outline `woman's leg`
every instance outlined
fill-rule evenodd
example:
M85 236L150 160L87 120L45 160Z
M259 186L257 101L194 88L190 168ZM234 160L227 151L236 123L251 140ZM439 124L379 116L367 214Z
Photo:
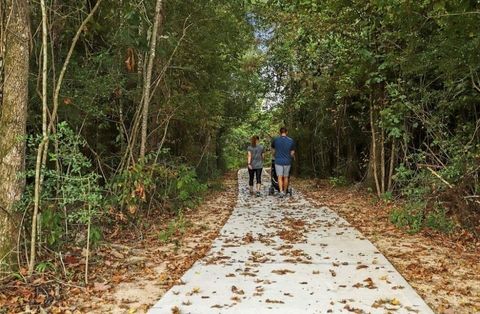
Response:
M252 169L248 169L249 177L249 187L250 193L253 193L254 177L255 171Z
M262 182L261 180L262 172L263 169L261 168L259 169L255 169L256 175L257 191L258 192L260 191Z

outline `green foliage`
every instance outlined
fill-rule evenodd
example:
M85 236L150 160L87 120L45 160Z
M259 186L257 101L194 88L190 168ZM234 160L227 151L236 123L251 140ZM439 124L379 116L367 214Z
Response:
M449 233L452 232L455 226L454 222L447 216L447 212L445 208L437 205L432 211L428 213L425 219L425 226L434 229L441 231L445 233Z
M49 261L45 261L38 263L35 268L35 271L38 273L43 273L49 270L55 270L55 266Z
M461 186L462 194L455 203L444 202L452 207L465 207L462 197L478 195L478 159L480 148L479 116L480 108L480 56L477 51L480 41L480 18L478 1L415 1L303 1L285 2L272 0L254 2L257 25L266 34L262 38L268 70L265 76L269 82L270 89L277 91L277 112L291 130L291 134L298 142L299 172L324 178L344 176L350 180L365 180L368 185L380 194L387 192L388 196L401 195L411 203L441 201L450 186ZM415 230L424 224L422 215L408 209L399 221L411 220ZM374 158L372 128L375 135L376 159ZM375 183L373 169L377 169L378 189ZM442 220L441 214L432 214L436 220ZM479 212L477 203L472 213ZM394 179L390 182L390 169Z
M278 134L279 124L274 116L274 110L266 110L257 105L256 110L244 114L244 118L241 124L233 129L225 135L223 139L224 143L224 147L223 151L226 159L226 167L229 169L236 169L246 166L247 150L248 145L250 145L250 140L253 135L258 135L260 138L260 143L266 148L265 165L268 168L271 157L268 153L270 149L270 145L272 138Z
M418 202L424 200L427 195L432 192L429 186L431 179L430 174L425 171L417 172L410 169L401 164L396 170L396 174L394 179L398 186L400 190L402 195L409 200L413 202Z
M407 228L408 233L417 233L422 229L424 221L424 204L418 203L413 203L403 208L393 210L390 214L390 221L399 227Z
M171 241L173 236L182 236L191 225L191 223L187 220L185 218L182 212L180 211L176 218L170 221L168 224L166 229L160 232L158 236L159 240L163 242L163 243L167 243ZM179 240L175 239L175 241Z
M381 198L384 202L388 202L393 200L393 196L394 197L392 192L388 191L386 192L381 194Z
M206 191L207 186L203 184L198 181L197 176L194 170L188 167L184 166L180 166L178 170L176 181L175 200L177 204L177 208L185 207L192 207L196 205L201 199L202 194Z
M52 247L57 244L63 239L65 228L63 220L63 213L53 208L48 208L42 212L40 222L40 226L46 226L45 230L43 231L44 237L48 245Z
M142 162L136 164L113 179L112 184L113 195L109 198L112 206L119 206L127 214L133 217L144 214L147 206L151 206L152 202L161 209L164 205L173 210L180 210L186 207L194 207L200 200L207 188L207 185L199 181L194 169L174 161L168 162L153 162L156 156L150 155Z
M39 228L42 232L41 238L50 246L57 247L68 240L67 236L68 226L86 225L103 214L100 210L103 203L103 190L99 184L100 176L92 170L92 164L82 151L85 147L86 141L69 127L67 123L63 122L57 125L57 131L50 140L56 142L56 148L54 152L49 153L48 161L55 166L43 170L44 175L40 201L40 208L44 208L40 214L40 224ZM31 184L24 195L20 207L30 207L33 203L33 184ZM33 181L35 174L32 165L26 173L27 179ZM29 147L35 147L39 139L29 138ZM32 157L28 163L34 164ZM96 237L101 237L98 229Z
M102 233L102 229L98 226L96 225L92 225L90 231L90 238L89 238L91 246L94 247L96 247L98 243L99 244L103 237Z
M431 228L445 233L449 233L454 229L455 225L453 221L448 216L445 208L436 204L431 210L427 210L425 203L412 203L402 208L393 210L390 214L390 221L399 227L407 228L408 233L416 233L425 227Z
M329 179L329 183L334 186L338 187L347 186L348 184L348 183L347 179L343 176L338 176L336 177L330 177Z

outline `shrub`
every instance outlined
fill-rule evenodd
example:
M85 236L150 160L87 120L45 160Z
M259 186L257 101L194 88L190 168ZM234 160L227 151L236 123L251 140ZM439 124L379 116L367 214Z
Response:
M438 230L445 233L449 233L453 231L455 225L453 221L447 216L447 212L445 208L437 204L434 209L427 214L425 220L425 225L430 228Z
M153 159L150 155L144 162L138 163L129 169L123 172L112 180L112 194L110 198L110 203L112 207L119 207L121 211L130 217L136 217L142 214L148 214L152 208L163 209L178 211L186 207L194 207L201 198L202 194L206 189L206 185L199 181L194 169L180 163L173 161L154 163Z
M95 218L101 215L100 209L103 202L103 190L98 183L101 176L92 171L92 165L89 159L81 152L86 145L85 140L71 129L67 123L63 122L57 125L57 133L53 135L51 140L57 143L55 151L48 154L49 167L42 170L44 175L40 201L39 229L40 239L49 246L59 246L70 236L75 236L75 232L83 230L79 226L90 224L95 225ZM33 205L34 174L34 160L29 160L29 167L26 176L29 183L19 208L25 210ZM39 140L38 138L28 138L29 147L35 147ZM101 238L100 229L93 226L92 230L95 230L95 239Z
M445 208L440 206L437 204L431 209L427 211L426 203L413 203L403 208L393 210L390 214L390 221L399 227L407 228L409 233L416 233L425 227L434 229L446 233L450 233L454 228L455 224L447 215Z
M331 185L339 187L346 186L348 185L348 182L345 176L338 176L334 177L330 177L329 180L329 181Z
M409 233L417 233L422 229L424 217L424 204L420 203L414 203L402 208L393 210L390 214L390 221L394 224L399 227L406 228Z

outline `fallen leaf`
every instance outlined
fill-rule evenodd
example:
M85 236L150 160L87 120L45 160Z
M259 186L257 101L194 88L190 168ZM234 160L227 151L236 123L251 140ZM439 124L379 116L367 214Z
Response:
M110 285L104 284L106 283L101 283L95 282L93 285L93 290L99 292L106 291L110 289Z
M272 270L272 274L273 273L280 275L284 275L288 273L294 273L296 272L288 269L280 269L278 270Z
M390 299L390 304L395 305L399 305L401 304L399 300L395 298L391 300Z

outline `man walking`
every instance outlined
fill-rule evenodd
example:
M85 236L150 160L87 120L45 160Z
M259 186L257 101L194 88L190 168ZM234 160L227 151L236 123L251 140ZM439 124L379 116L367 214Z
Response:
M288 191L289 177L292 161L295 157L295 145L294 140L287 136L288 131L284 126L280 130L280 136L276 137L272 142L273 155L275 160L275 170L278 177L278 181L280 193L279 195L281 198L285 196L287 191Z

